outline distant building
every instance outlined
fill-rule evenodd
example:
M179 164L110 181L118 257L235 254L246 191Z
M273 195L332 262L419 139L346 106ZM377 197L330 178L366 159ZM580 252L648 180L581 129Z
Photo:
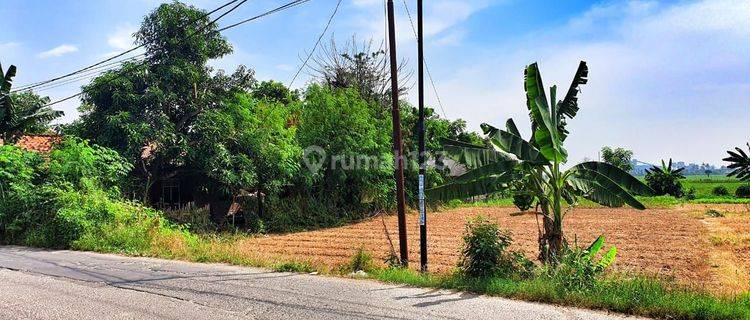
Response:
M684 161L673 161L673 169L685 168L682 173L685 175L706 175L708 170L710 175L725 175L730 171L726 166L716 167L714 165L706 164L685 163ZM641 176L646 174L646 170L652 167L654 165L634 159L633 158L631 161L633 168L630 173L637 176ZM660 162L657 166L661 166Z

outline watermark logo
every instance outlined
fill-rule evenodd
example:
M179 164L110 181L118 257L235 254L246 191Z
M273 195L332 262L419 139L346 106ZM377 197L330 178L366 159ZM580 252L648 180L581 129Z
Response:
M303 160L308 169L314 174L320 170L324 164L326 160L326 152L322 147L313 145L308 147L304 149Z
M304 149L303 156L303 161L307 168L311 173L316 174L324 167L331 170L357 171L366 170L378 170L391 169L397 165L399 159L394 158L392 154L377 154L373 155L363 154L333 154L329 155L324 148L316 145L312 145ZM424 156L427 161L425 167L432 167L438 170L449 169L450 166L446 166L444 152L436 152L432 154L426 152ZM400 159L406 170L419 170L418 162L419 158L417 152L409 152L402 155Z

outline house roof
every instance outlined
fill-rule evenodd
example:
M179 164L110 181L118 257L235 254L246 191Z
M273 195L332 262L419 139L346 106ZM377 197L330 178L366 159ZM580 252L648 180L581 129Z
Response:
M42 135L23 135L15 145L19 147L28 151L36 152L41 153L49 153L55 145L62 141L63 137L59 135L53 135L51 134L47 135L42 134Z

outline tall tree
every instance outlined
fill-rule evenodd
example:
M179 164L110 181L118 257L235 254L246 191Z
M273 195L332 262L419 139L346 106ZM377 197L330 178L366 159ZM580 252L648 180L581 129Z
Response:
M233 75L227 75L222 71L216 72L207 64L209 60L219 58L231 52L232 48L225 38L219 33L217 24L210 21L204 11L178 2L172 2L158 7L145 18L135 35L137 43L144 45L146 58L143 62L125 62L120 69L105 73L83 88L83 101L80 120L71 127L71 131L98 144L112 148L124 155L138 168L136 180L146 201L151 186L156 180L173 175L180 170L192 170L189 155L197 142L190 138L196 119L204 112L216 109L222 101L233 98L236 93L250 89L255 82L252 71L241 66Z
M621 169L626 172L632 170L633 167L631 162L634 151L626 149L618 147L619 148L613 148L606 146L601 149L602 160L607 163L611 164Z
M191 140L195 142L195 147L190 150L189 157L196 167L204 172L222 188L221 192L231 196L240 194L242 190L248 191L255 190L258 203L258 216L263 216L263 195L275 196L298 173L302 151L296 140L296 127L287 125L291 116L290 110L280 103L256 99L245 93L240 93L216 109L205 112L199 116L191 133Z
M12 143L18 140L22 135L30 133L39 133L47 129L50 122L64 115L62 111L54 110L47 106L49 102L49 98L45 97L43 98L33 93L29 92L17 94L11 93L12 81L16 74L17 68L13 64L8 68L7 73L3 71L2 65L0 65L0 74L2 77L0 85L0 139Z

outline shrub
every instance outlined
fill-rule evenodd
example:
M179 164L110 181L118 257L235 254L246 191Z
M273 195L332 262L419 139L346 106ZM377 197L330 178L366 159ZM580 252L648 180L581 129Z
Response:
M743 185L741 186L740 186L736 189L735 196L739 198L750 198L750 185Z
M694 187L690 187L687 192L684 193L683 197L687 200L695 200L696 198L696 190Z
M460 265L461 270L464 275L475 278L479 277L483 278L498 275L524 275L529 274L534 265L520 253L508 251L508 247L512 244L512 239L508 231L500 230L496 223L492 223L482 216L478 216L467 223L465 232L463 237L464 243Z
M349 266L350 270L354 272L359 271L369 271L373 269L373 264L372 255L368 252L362 247L361 247L351 259Z
M560 259L557 265L551 266L546 270L546 275L566 289L573 290L579 290L592 287L596 282L597 277L603 273L614 261L616 257L617 251L616 247L612 247L597 261L597 255L602 249L604 245L604 236L599 236L588 248L584 249L578 247L570 248Z
M729 193L728 189L724 186L720 186L722 185L718 186L717 186L712 189L712 194L716 196L728 196L729 194Z

